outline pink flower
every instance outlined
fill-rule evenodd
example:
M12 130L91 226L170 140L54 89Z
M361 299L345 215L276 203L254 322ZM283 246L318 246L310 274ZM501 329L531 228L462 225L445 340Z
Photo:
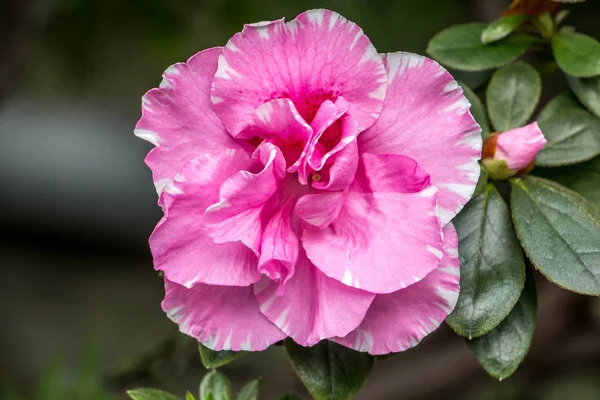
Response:
M483 163L488 170L492 179L506 179L521 173L528 172L531 168L539 151L542 149L547 142L537 123L538 122L534 122L528 125L510 130L493 136L486 140L483 151Z
M311 10L286 23L282 20L247 25L222 48L209 49L167 69L160 87L149 91L143 98L143 115L134 133L156 145L147 158L165 215L149 239L155 268L164 272L166 287L163 309L182 331L213 349L260 351L287 336L307 347L327 338L349 347L379 355L411 348L441 323L455 305L459 288L459 268L456 233L450 221L472 195L478 178L481 149L480 129L468 111L470 105L449 73L432 60L409 53L378 54L359 26L328 10Z

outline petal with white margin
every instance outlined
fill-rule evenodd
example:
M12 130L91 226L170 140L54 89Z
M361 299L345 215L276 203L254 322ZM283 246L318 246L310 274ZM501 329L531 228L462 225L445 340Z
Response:
M258 304L254 296L252 287L233 287L198 284L190 289L169 281L165 280L166 295L162 303L162 307L172 321L178 324L181 332L193 337L212 350L253 351L262 351L272 344L285 338L285 334L260 313Z
M311 346L323 339L338 336L344 336L358 326L363 319L375 295L367 292L346 286L337 281L326 276L317 269L307 258L305 254L301 254L297 264L295 274L281 288L278 283L264 278L254 286L255 295L260 305L261 312L284 332L302 346Z
M337 218L327 228L307 227L302 234L302 244L310 260L325 274L347 285L376 293L391 293L410 285L420 280L437 267L442 256L442 235L436 211L436 188L430 185L427 173L410 157L399 155L384 155L362 154L355 180L345 196L345 200Z
M333 341L356 350L376 355L403 351L412 347L419 343L422 339L441 325L447 316L455 307L459 293L459 278L460 270L458 256L458 242L456 232L451 223L444 228L444 254L439 267L429 274L421 281L409 287L390 294L377 295L363 321L358 328L345 337L332 339Z
M482 141L480 135L481 129L469 112L470 105L452 76L436 62L425 57L409 53L391 53L384 56L389 81L384 107L380 117L374 125L358 137L360 152L383 154L403 154L414 158L430 175L432 184L438 188L438 199L441 224L445 225L459 212L473 194L480 172L480 168L477 162L481 156Z

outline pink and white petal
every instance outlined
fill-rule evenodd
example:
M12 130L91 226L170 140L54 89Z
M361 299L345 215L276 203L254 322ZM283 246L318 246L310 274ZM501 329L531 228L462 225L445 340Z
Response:
M315 181L315 176L313 173L313 180L312 187L316 189L335 191L336 190L346 189L353 181L357 170L359 157L357 141L355 140L346 145L341 151L330 158L328 162L323 169L319 171L319 182Z
M534 122L525 126L509 130L498 135L496 143L496 149L493 158L497 160L505 160L509 169L519 171L528 167L535 159L538 153L544 146L547 142L537 122Z
M219 202L207 208L204 215L204 221L208 232L215 242L220 244L229 242L240 241L259 255L262 233L261 214L264 206L277 189L280 181L285 177L285 161L281 152L275 145L264 141L256 150L253 156L253 164L248 171L239 171L226 180L222 185L219 192Z
M258 268L261 273L263 273L272 280L279 280L283 283L293 275L298 258L299 248L299 241L292 227L292 214L294 207L294 201L290 200L285 204L276 209L275 213L268 221L263 231Z
M296 204L295 213L305 222L320 229L324 229L336 220L344 204L345 194L343 191L333 191L314 194L308 194L300 198Z
M254 296L252 287L235 287L198 284L189 289L165 279L166 294L161 306L172 321L179 325L180 331L196 339L212 350L253 351L263 351L272 344L284 339L286 335L260 313L258 303Z
M376 355L403 351L414 346L430 333L439 327L455 306L459 295L459 276L460 272L458 256L458 240L453 225L449 224L444 229L444 254L439 267L429 274L421 281L409 287L390 294L377 295L370 308L365 318L358 328L345 337L335 338L333 341L356 350Z
M344 336L356 328L363 319L375 295L367 292L346 286L335 280L327 277L311 264L305 254L301 254L294 274L281 289L278 283L264 278L254 286L255 295L260 305L260 310L266 317L300 345L311 346L323 339L339 336Z
M323 100L334 100L341 95L351 104L353 119L361 131L372 125L379 115L385 95L387 76L380 57L371 43L358 26L332 11L319 9L305 12L292 21L286 23L282 20L245 26L242 32L233 36L222 51L212 88L212 100L216 111L231 134L235 137L245 130L255 109L264 103L277 98L288 98L293 101L302 117L310 123Z
M203 219L204 209L218 199L218 191L221 184L228 176L240 169L247 168L250 163L249 157L244 151L228 150L217 154L205 154L185 164L180 172L166 188L163 195L165 206L165 216L156 227L149 240L155 268L164 272L166 278L186 287L191 287L199 283L219 285L246 286L258 281L261 276L257 268L257 259L254 253L241 243L215 244L206 231Z
M384 108L378 121L369 129L359 136L359 151L380 154L398 153L407 155L415 159L430 174L432 184L439 189L438 197L441 221L443 225L450 221L462 208L473 194L480 171L477 161L481 156L482 143L480 133L481 129L470 114L469 109L470 105L452 76L436 62L427 58L409 53L391 53L384 57L389 80Z
M355 181L348 190L342 207L337 218L326 228L306 227L302 236L302 244L309 258L322 272L346 285L376 293L391 293L418 282L439 265L442 254L442 236L436 209L437 189L430 185L425 172L415 166L415 161L406 156L362 154Z
M146 93L142 100L142 116L136 125L135 135L157 146L147 155L146 162L153 173L153 179L159 196L184 164L203 153L239 147L226 131L219 117L214 113L210 95L210 87L217 68L217 60L222 48L214 48L198 52L185 63L176 64L168 68L163 75L164 78L159 88L152 89Z

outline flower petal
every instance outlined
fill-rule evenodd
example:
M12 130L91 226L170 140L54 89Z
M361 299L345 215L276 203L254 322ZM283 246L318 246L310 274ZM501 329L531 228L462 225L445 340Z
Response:
M355 328L363 319L375 295L364 291L348 287L333 279L327 277L311 264L305 254L301 254L293 277L280 289L278 284L265 278L254 286L256 297L260 305L261 312L284 332L298 343L304 346L311 346L323 339L338 336L344 336Z
M381 155L363 154L359 164L356 179L347 192L344 204L336 220L324 230L307 226L302 236L302 242L309 258L323 273L347 285L376 293L388 293L396 291L419 281L438 265L442 255L442 235L436 211L436 188L429 185L429 177L412 158L399 155Z
M318 172L319 182L315 181L315 174L313 174L313 180L312 187L316 189L327 190L332 190L330 191L345 189L351 184L354 179L357 170L359 157L357 141L353 140L337 153L330 158L322 169Z
M259 310L259 306L254 296L252 287L235 287L198 284L190 289L169 281L165 280L166 296L162 303L162 307L172 321L179 325L181 332L193 337L212 350L255 351L264 350L272 344L285 338L285 334L263 316Z
M200 283L220 285L247 286L259 280L260 274L257 269L257 259L253 252L239 242L220 244L215 244L204 228L204 210L218 199L218 191L221 184L227 177L240 169L246 169L250 163L249 157L245 151L228 150L217 154L205 154L185 164L172 183L167 186L163 195L165 206L165 216L159 223L152 234L149 241L155 268L162 271L169 280L188 287Z
M509 169L517 171L524 169L535 160L538 153L547 142L537 123L533 123L501 133L497 138L494 159L501 160L506 160Z
M308 194L300 198L296 205L296 214L307 223L320 229L324 229L336 220L344 204L345 197L342 191L329 192L314 194Z
M136 126L135 135L157 146L147 155L146 162L153 173L153 179L159 195L185 163L204 153L239 147L225 130L219 118L215 113L210 98L210 87L217 68L217 60L222 48L214 48L198 52L185 63L176 64L168 68L163 75L164 79L160 86L147 92L143 98L142 116Z
M403 351L414 346L441 324L456 305L459 293L459 276L460 272L458 256L458 242L456 232L452 225L448 224L444 229L444 254L439 267L429 274L421 281L409 287L393 293L377 295L363 321L356 330L345 337L332 339L336 342L359 351L368 352L374 355Z
M334 100L341 95L351 104L353 120L362 131L372 125L379 115L385 94L387 77L380 57L371 43L358 26L332 11L320 9L305 12L286 24L281 20L265 23L246 25L241 33L234 35L226 45L219 59L219 64L212 87L212 98L216 111L231 134L236 137L247 128L254 110L262 104L276 98L288 98L293 101L302 117L310 123L323 100Z
M224 182L219 191L220 201L207 208L204 216L207 231L216 243L225 243L239 240L259 255L262 232L261 219L262 210L269 199L276 191L279 183L285 176L285 161L279 149L271 143L263 142L254 153L252 170L261 169L255 173L251 171L240 171L233 175Z
M424 57L408 53L393 53L385 55L385 61L389 82L383 110L379 119L371 128L361 134L358 139L360 151L379 154L404 154L413 158L430 174L432 184L438 188L438 199L442 226L450 221L462 208L470 198L474 191L480 171L477 161L481 156L481 130L469 112L469 103L464 96L461 89L446 70L434 61Z

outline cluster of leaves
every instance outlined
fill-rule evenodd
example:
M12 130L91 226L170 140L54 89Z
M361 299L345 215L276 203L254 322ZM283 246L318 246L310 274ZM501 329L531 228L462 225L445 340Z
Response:
M461 85L472 106L471 112L481 126L484 140L494 132L501 132L522 126L532 119L542 93L542 76L558 68L562 70L572 92L560 94L548 103L536 118L548 143L537 156L535 170L529 175L511 179L509 185L503 182L488 182L488 175L483 168L475 195L454 221L459 237L459 253L461 264L461 291L456 308L446 321L458 334L467 338L469 347L489 374L501 380L511 375L523 360L531 343L535 325L537 300L535 282L529 264L560 287L582 294L600 296L600 43L568 26L561 26L568 13L564 10L552 15L547 12L536 15L507 15L490 24L468 24L451 27L437 34L429 44L428 53L444 65L463 71L488 71L497 68L485 88L485 105L469 87ZM514 61L520 58L534 62Z

